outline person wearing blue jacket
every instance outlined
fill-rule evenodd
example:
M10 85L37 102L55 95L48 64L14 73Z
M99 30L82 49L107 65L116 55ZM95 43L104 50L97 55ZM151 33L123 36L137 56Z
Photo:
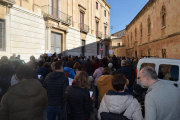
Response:
M63 72L68 73L68 77L74 79L74 78L76 75L73 69L69 68L71 67L71 62L68 61L66 64L66 67L64 67Z

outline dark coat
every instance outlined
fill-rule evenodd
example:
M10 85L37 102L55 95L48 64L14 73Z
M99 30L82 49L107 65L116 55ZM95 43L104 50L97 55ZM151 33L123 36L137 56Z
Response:
M86 72L89 73L93 73L93 62L91 61L86 61L84 65L85 69L86 67Z
M69 87L68 90L67 96L69 105L70 105L72 112L72 119L75 120L88 120L90 118L92 107L92 100L90 98L90 94L88 90L87 89L76 86L72 85L74 86Z
M37 74L42 76L43 78L44 80L46 76L46 71L44 67L37 67L36 72Z
M47 95L46 91L38 81L39 80L34 79L30 79L18 83L10 87L7 93L4 95L0 104L0 120L42 120L43 118L43 108L44 110L47 106Z
M15 70L11 65L7 64L3 64L1 65L0 66L0 87L2 90L2 92L0 94L0 102L2 97L5 93L6 93L11 84L11 79L14 74L15 74Z
M129 85L133 85L135 80L135 71L132 71L134 70L130 67L132 66L124 66L120 68L115 72L115 74L113 75L120 74L124 74L129 81Z
M48 74L44 81L44 87L47 91L48 99L48 105L53 106L61 106L63 102L63 94L64 94L67 87L68 85L69 87L69 82L68 78L63 74L65 73L59 72L53 72L49 74Z

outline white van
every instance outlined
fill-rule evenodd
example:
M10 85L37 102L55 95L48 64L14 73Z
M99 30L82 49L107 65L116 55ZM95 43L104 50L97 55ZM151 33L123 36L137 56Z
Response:
M179 91L180 89L180 69L179 71L180 67L180 59L174 59L158 58L142 58L144 59L140 59L137 65L137 78L139 77L139 73L142 68L148 66L149 66L153 67L156 71L158 75L158 80L160 80L164 82L169 84L173 84L174 86L178 87ZM141 84L138 78L137 80L137 84Z

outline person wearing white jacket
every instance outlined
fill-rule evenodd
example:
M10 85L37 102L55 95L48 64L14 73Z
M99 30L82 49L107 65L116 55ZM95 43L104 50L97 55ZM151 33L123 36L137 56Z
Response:
M126 79L125 75L121 74L118 74L114 76L112 80L112 84L113 86L116 91L111 90L106 94L104 96L101 102L100 107L98 111L98 120L102 120L101 119L100 113L105 112L109 113L120 114L124 112L123 116L125 116L129 119L138 120L143 120L141 109L140 105L136 99L134 98L133 97L126 88Z

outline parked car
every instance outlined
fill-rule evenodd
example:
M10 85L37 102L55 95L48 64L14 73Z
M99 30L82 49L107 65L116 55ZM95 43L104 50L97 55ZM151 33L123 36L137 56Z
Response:
M179 71L180 67L180 59L175 59L159 58L142 58L144 59L140 59L137 65L137 78L139 77L139 73L142 68L148 66L149 66L153 67L156 71L158 75L158 80L160 80L168 84L172 84L177 87L178 87L179 91L180 89L180 69ZM138 78L137 80L137 84L141 84Z
M19 62L21 66L22 65L24 65L27 64L23 61L25 60L14 59L10 59L11 64L12 63L15 62Z

